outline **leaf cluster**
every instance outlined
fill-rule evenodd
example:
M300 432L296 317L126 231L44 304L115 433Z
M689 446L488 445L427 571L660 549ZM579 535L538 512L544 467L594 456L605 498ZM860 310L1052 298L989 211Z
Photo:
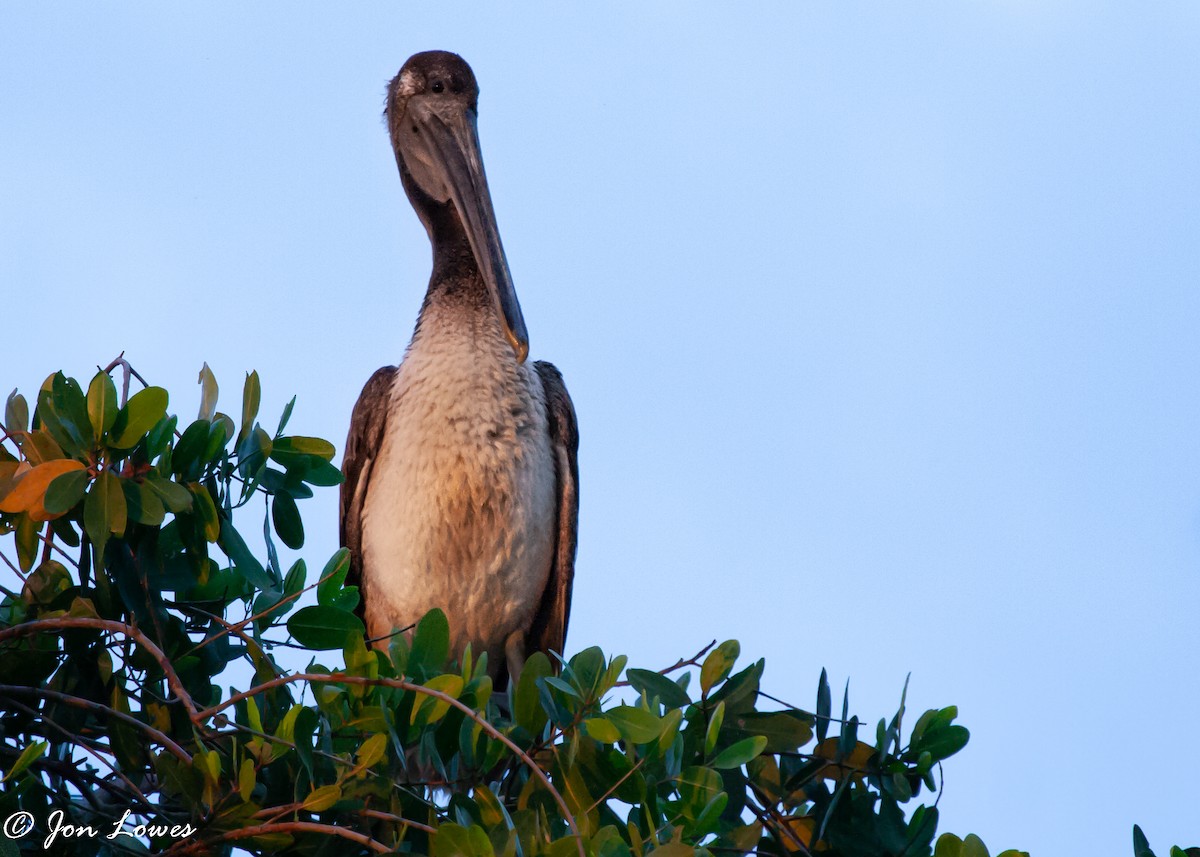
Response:
M349 555L338 550L311 584L303 560L282 571L274 540L299 549L305 538L297 501L340 481L328 441L285 434L292 403L269 434L258 421L258 375L247 375L238 420L217 411L217 379L202 369L200 413L181 430L161 387L119 396L110 372L129 366L118 360L84 386L58 372L40 388L32 416L19 393L8 397L0 456L0 535L12 535L14 588L4 588L0 624L0 817L29 811L38 825L21 845L37 854L54 832L49 820L56 809L71 826L112 830L128 809L135 836L73 838L62 854L263 854L600 855L691 854L987 855L978 838L936 837L942 762L964 748L969 736L953 706L925 712L907 725L905 703L871 730L850 714L846 692L837 715L824 671L811 712L777 701L762 689L765 660L739 665L740 646L731 639L662 670L638 669L593 647L560 662L536 653L506 693L495 693L483 652L450 662L448 619L435 610L408 633L370 642L354 612L360 594L345 583ZM235 521L256 498L262 502L263 559L250 547ZM300 672L283 668L279 656L299 650L309 661Z

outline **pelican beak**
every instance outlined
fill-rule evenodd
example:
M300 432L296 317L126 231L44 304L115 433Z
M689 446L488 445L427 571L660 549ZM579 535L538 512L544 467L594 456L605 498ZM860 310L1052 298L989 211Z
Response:
M478 137L475 110L413 99L408 106L406 119L417 127L425 145L421 153L426 181L439 185L453 202L465 229L474 257L488 287L510 343L520 364L526 360L529 348L527 332L501 241L486 179Z

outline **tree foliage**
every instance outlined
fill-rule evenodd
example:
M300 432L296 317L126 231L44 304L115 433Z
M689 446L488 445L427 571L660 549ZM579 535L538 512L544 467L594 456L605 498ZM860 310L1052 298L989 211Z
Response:
M120 358L84 385L57 372L37 392L33 412L15 391L6 402L0 457L0 529L10 576L0 612L0 821L26 812L33 829L0 847L71 854L278 854L587 855L796 854L976 856L989 853L977 837L936 839L942 764L969 740L953 705L909 719L904 706L872 726L851 715L846 693L837 712L823 671L811 712L777 701L763 690L764 660L744 663L736 640L714 645L663 670L637 669L592 647L558 667L536 654L504 697L494 694L483 654L449 664L447 619L436 610L382 651L369 647L354 611L360 595L344 584L349 556L340 550L312 577L302 559L283 570L275 542L299 550L306 539L298 502L339 481L332 443L287 433L291 403L270 433L259 419L259 377L248 374L237 418L217 411L217 380L203 368L199 416L185 426L171 413L167 391L148 385L129 396L132 368ZM262 503L262 549L250 548L245 520ZM282 654L308 660L298 671L284 668Z

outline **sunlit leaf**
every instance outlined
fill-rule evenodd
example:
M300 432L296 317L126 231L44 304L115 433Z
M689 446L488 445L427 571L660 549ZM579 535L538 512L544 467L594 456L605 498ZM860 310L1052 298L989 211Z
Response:
M117 396L116 388L109 374L101 371L94 376L89 386L87 397L87 410L95 438L100 437L112 427L118 411Z
M741 740L729 746L716 755L709 763L711 767L718 769L734 768L742 766L762 753L767 744L767 739L761 735Z
M717 684L728 676L740 652L740 646L737 640L729 640L722 643L707 655L701 667L700 682L702 691L705 695Z
M216 412L216 408L219 391L218 383L206 361L199 372L198 382L201 386L201 399L197 419L212 421Z
M131 448L160 420L165 417L169 398L166 390L154 386L146 388L131 396L125 406L119 410L108 433L108 441L113 447L122 449Z

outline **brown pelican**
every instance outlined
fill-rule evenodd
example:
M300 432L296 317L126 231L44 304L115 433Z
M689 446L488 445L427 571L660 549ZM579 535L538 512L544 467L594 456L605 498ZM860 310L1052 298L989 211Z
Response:
M341 489L341 540L352 551L350 582L360 585L367 634L384 648L394 631L410 627L432 608L441 607L449 619L453 653L487 651L489 671L500 686L517 674L532 651L563 652L572 590L577 520L577 428L572 403L557 368L546 362L526 363L528 338L490 200L476 128L478 87L472 69L456 54L434 51L411 56L388 86L386 116L402 184L433 245L433 270L414 333L400 365L380 368L366 384L353 410L343 465L345 481Z

